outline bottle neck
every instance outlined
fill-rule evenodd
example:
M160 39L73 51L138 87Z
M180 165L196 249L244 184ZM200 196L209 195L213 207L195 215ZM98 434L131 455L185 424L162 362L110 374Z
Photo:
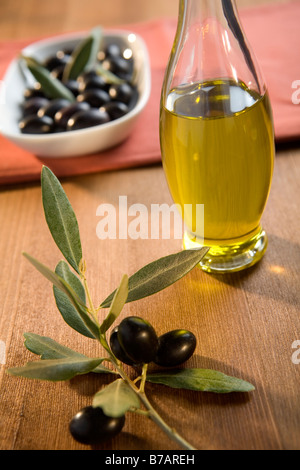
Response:
M179 11L179 18L182 18L182 23L188 25L192 24L196 21L203 21L207 18L215 18L220 22L226 24L226 17L229 11L237 17L237 11L236 4L235 0L180 0Z
M205 66L208 73L214 70L214 64L218 67L220 71L224 70L224 64L230 64L233 78L236 78L235 69L236 56L238 51L242 54L243 60L252 77L252 83L256 88L258 92L262 92L261 79L257 74L257 67L255 63L240 22L235 0L180 0L179 7L179 13L177 33L175 42L180 49L187 46L194 51L194 57L200 57L199 66L203 66L210 61L211 65Z

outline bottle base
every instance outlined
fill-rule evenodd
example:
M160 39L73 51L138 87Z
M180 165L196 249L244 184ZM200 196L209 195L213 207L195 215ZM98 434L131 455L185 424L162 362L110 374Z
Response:
M266 232L261 228L258 234L246 241L239 243L221 246L211 246L209 251L198 266L204 271L211 273L226 273L242 271L254 265L261 260L265 253L268 245L268 238ZM191 239L187 231L184 235L183 245L185 249L199 248L203 246L210 246L198 243L196 239Z

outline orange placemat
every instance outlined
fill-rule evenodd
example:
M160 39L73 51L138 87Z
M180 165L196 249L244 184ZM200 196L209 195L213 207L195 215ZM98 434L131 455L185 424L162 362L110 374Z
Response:
M73 158L52 159L40 158L20 149L0 136L0 185L39 180L41 167L44 163L53 170L58 177L70 176L153 164L161 161L158 130L160 93L165 69L174 37L177 18L170 19L160 19L145 23L127 26L127 28L141 35L145 40L149 50L152 74L152 90L150 100L139 120L133 133L124 143L117 147L99 154ZM276 140L281 141L291 140L300 138L300 105L293 104L292 97L296 90L291 85L300 78L300 62L299 58L300 42L300 1L293 1L287 4L269 5L241 11L240 15L246 33L256 55L266 80L273 108ZM31 40L0 42L0 78L2 77L9 63Z

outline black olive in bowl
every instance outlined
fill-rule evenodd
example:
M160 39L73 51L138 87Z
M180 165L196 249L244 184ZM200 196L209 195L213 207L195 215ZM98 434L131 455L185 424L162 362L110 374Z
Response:
M87 102L91 107L95 108L99 108L110 101L110 99L108 94L105 90L97 89L92 89L85 91L77 96L77 101L80 102Z
M89 104L84 102L80 103L81 102L77 102L75 103L69 104L58 111L56 113L54 118L56 125L62 128L67 128L68 122L72 116L79 112L80 111L86 111L90 109L90 108Z
M61 109L69 105L70 103L69 101L64 99L59 98L50 101L43 107L39 109L38 113L37 113L39 117L48 116L54 119L55 114Z
M91 109L86 111L80 111L71 117L68 122L67 130L72 131L84 129L91 127L104 124L110 121L109 115L105 112L97 109Z
M39 117L36 115L29 115L20 121L19 126L21 133L26 134L39 134L37 135L53 133L54 129L54 123L53 119L47 116Z
M100 108L101 111L103 111L107 112L111 119L111 120L115 120L120 118L128 114L129 110L128 106L124 103L115 101L116 102L109 102Z

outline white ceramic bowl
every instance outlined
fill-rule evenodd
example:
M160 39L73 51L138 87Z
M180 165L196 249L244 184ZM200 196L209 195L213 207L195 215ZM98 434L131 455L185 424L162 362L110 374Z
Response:
M102 125L80 130L42 135L36 135L22 134L19 129L18 124L21 117L21 111L20 106L23 101L23 94L27 84L16 59L11 63L1 84L0 93L0 133L20 147L38 156L51 157L72 157L86 155L100 152L117 145L127 138L134 128L137 119L149 100L151 85L151 76L149 56L146 45L141 37L128 31L106 31L104 35L104 41L116 43L132 50L136 71L135 80L139 93L139 98L134 108L126 116ZM36 42L23 49L22 54L33 57L40 61L44 60L60 49L72 49L87 33L73 35L65 35Z

